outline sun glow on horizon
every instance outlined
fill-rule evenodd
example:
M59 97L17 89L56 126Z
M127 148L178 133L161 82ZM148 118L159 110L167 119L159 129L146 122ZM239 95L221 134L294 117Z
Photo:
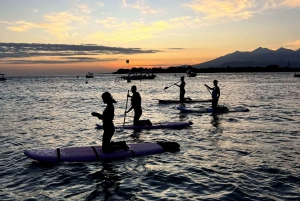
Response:
M50 73L52 68L57 74L60 67L62 73L68 72L73 73L71 66L76 66L76 71L85 72L89 68L105 72L123 67L123 63L127 58L131 60L130 66L166 67L180 65L192 65L208 61L235 51L250 51L259 47L274 49L282 47L296 50L300 48L300 31L298 27L300 20L300 0L268 0L264 1L252 0L188 0L183 2L179 0L174 0L172 4L167 1L147 0L139 1L133 0L111 1L107 0L95 1L96 0L75 2L57 0L44 2L42 6L38 0L31 0L30 5L20 1L20 7L15 7L11 1L3 1L0 10L1 43L0 48L0 72L22 74L27 70L35 74ZM14 45L7 45L7 43L14 43Z

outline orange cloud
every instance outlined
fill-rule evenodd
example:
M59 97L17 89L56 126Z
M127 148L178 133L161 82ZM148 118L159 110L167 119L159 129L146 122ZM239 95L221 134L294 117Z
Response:
M188 7L198 14L202 14L202 19L209 20L224 20L224 18L231 20L241 20L250 18L259 13L272 9L294 8L300 6L300 0L267 0L263 1L253 0L195 0L189 4L183 4L184 7Z
M102 23L104 27L113 30L110 32L98 32L90 36L89 39L95 41L104 41L111 42L120 43L143 40L147 39L152 38L158 37L158 34L169 29L174 28L174 25L169 22L165 21L157 21L149 24L145 24L145 23L141 21L135 22L131 22L119 21L115 18L107 18L104 20L100 20L96 22Z
M299 49L300 47L300 39L294 41L292 41L285 44L284 47L294 49Z
M7 24L11 24L15 26L9 26L6 28L12 31L19 32L23 32L33 28L40 28L41 26L41 25L34 23L27 22L23 21L18 21L13 23L9 23Z

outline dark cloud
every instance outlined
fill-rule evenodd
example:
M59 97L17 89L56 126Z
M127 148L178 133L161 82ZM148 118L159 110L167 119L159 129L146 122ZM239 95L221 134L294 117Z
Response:
M28 43L0 43L0 59L3 58L9 59L18 58L25 58L47 56L55 56L64 57L69 56L69 59L72 60L71 56L98 55L114 55L123 54L127 55L134 54L150 54L160 52L159 50L149 50L138 48L130 48L114 47L102 46L91 44L74 45L64 44L50 44Z
M17 59L9 60L7 60L1 63L12 64L63 64L72 63L89 62L97 62L112 61L119 60L117 59L113 59L109 58L105 59L101 59L85 57L61 57L63 58L55 59L36 60Z

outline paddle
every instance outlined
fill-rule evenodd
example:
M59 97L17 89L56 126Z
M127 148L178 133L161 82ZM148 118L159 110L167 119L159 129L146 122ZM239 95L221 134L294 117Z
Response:
M128 101L129 89L128 91L126 103L126 106L124 114L124 118L123 127L124 128L126 116L126 113Z
M179 81L169 86L164 88L164 90L165 90L171 87L172 86L176 85L178 83L182 81Z
M212 95L211 91L210 90L206 84L203 86L205 86L211 95Z

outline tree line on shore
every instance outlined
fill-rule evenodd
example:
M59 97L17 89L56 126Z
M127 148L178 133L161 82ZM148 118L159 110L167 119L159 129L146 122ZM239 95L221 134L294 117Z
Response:
M191 71L197 73L208 73L229 72L295 72L300 71L300 68L280 67L277 65L269 65L266 67L259 67L261 66L253 67L252 66L246 67L229 67L231 66L224 67L220 67L200 68L194 68L190 66L170 67L166 68L157 67L153 68L134 67L130 69L122 69L124 68L119 69L115 72L112 74L120 74L137 73L141 72L162 73L185 73L190 70Z

